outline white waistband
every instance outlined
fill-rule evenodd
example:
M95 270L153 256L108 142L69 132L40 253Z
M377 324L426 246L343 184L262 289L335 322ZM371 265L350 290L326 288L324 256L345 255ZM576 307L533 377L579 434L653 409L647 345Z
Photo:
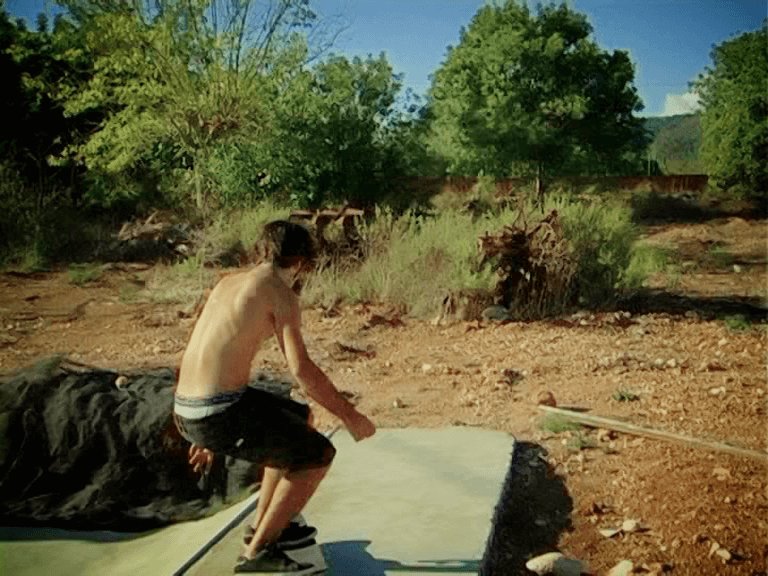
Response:
M234 402L230 403L201 406L188 406L177 403L174 404L174 412L181 417L189 419L199 419L218 413L222 412L231 406Z
M201 398L189 398L179 394L175 394L174 405L174 412L179 416L190 419L200 419L223 411L233 404L239 401L246 389L242 389L234 392L222 392L211 397Z

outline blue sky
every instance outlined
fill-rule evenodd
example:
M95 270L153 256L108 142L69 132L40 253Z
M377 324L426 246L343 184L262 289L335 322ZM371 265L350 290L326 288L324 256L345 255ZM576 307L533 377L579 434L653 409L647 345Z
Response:
M660 115L690 112L695 108L695 99L688 93L688 82L696 78L711 62L709 55L712 45L720 43L738 33L755 30L768 13L768 0L570 0L571 7L586 14L593 27L595 40L605 50L627 50L636 67L635 84L645 105L642 115ZM405 73L404 84L420 94L425 94L429 86L429 75L439 67L444 58L447 45L458 43L460 27L466 26L485 0L315 0L311 3L324 15L344 14L350 25L338 42L334 52L362 56L385 52L397 72ZM7 0L6 8L11 14L33 20L43 8L44 0Z

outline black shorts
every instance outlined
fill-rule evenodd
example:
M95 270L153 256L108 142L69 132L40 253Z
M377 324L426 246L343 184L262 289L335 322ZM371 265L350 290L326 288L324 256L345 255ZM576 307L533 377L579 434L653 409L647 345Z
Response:
M174 422L184 438L193 443L209 449L215 453L220 453L267 466L293 471L328 466L334 458L336 450L327 438L308 426L309 407L296 401L278 396L269 392L248 387L238 400L217 413L200 418L186 418L174 413Z

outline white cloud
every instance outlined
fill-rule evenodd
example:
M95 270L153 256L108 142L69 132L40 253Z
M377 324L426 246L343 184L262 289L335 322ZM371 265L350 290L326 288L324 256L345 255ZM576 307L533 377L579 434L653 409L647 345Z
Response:
M688 92L681 95L666 94L665 109L661 116L668 116L680 114L689 114L699 111L701 107L698 94L692 92Z

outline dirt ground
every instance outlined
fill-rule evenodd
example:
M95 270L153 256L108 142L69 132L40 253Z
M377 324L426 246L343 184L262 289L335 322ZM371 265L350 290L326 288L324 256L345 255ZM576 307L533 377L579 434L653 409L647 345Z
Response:
M555 432L542 425L545 416L537 401L549 391L560 407L578 407L590 414L757 451L768 450L766 359L767 325L750 317L732 318L743 302L765 307L768 283L768 222L728 218L699 224L656 225L646 228L643 241L669 245L679 256L679 273L653 277L650 287L675 295L688 304L688 310L644 310L638 306L595 314L585 311L558 320L533 322L459 322L444 326L398 314L384 304L358 305L329 310L307 309L304 321L308 350L320 367L380 427L474 426L510 432L519 440L545 448L550 469L562 478L573 503L570 528L559 535L558 550L588 562L592 574L603 574L622 559L633 560L637 574L765 575L768 558L768 460L691 447L685 444L596 429ZM55 353L65 353L72 360L114 370L178 364L191 324L193 303L166 305L126 302L120 298L128 284L140 290L153 271L147 265L114 265L97 280L82 287L69 283L66 271L26 275L0 274L0 372L18 368ZM285 364L273 340L256 359L253 369L285 373ZM625 520L638 520L639 529L607 536L599 530L621 527ZM332 417L318 410L322 427L332 426Z

